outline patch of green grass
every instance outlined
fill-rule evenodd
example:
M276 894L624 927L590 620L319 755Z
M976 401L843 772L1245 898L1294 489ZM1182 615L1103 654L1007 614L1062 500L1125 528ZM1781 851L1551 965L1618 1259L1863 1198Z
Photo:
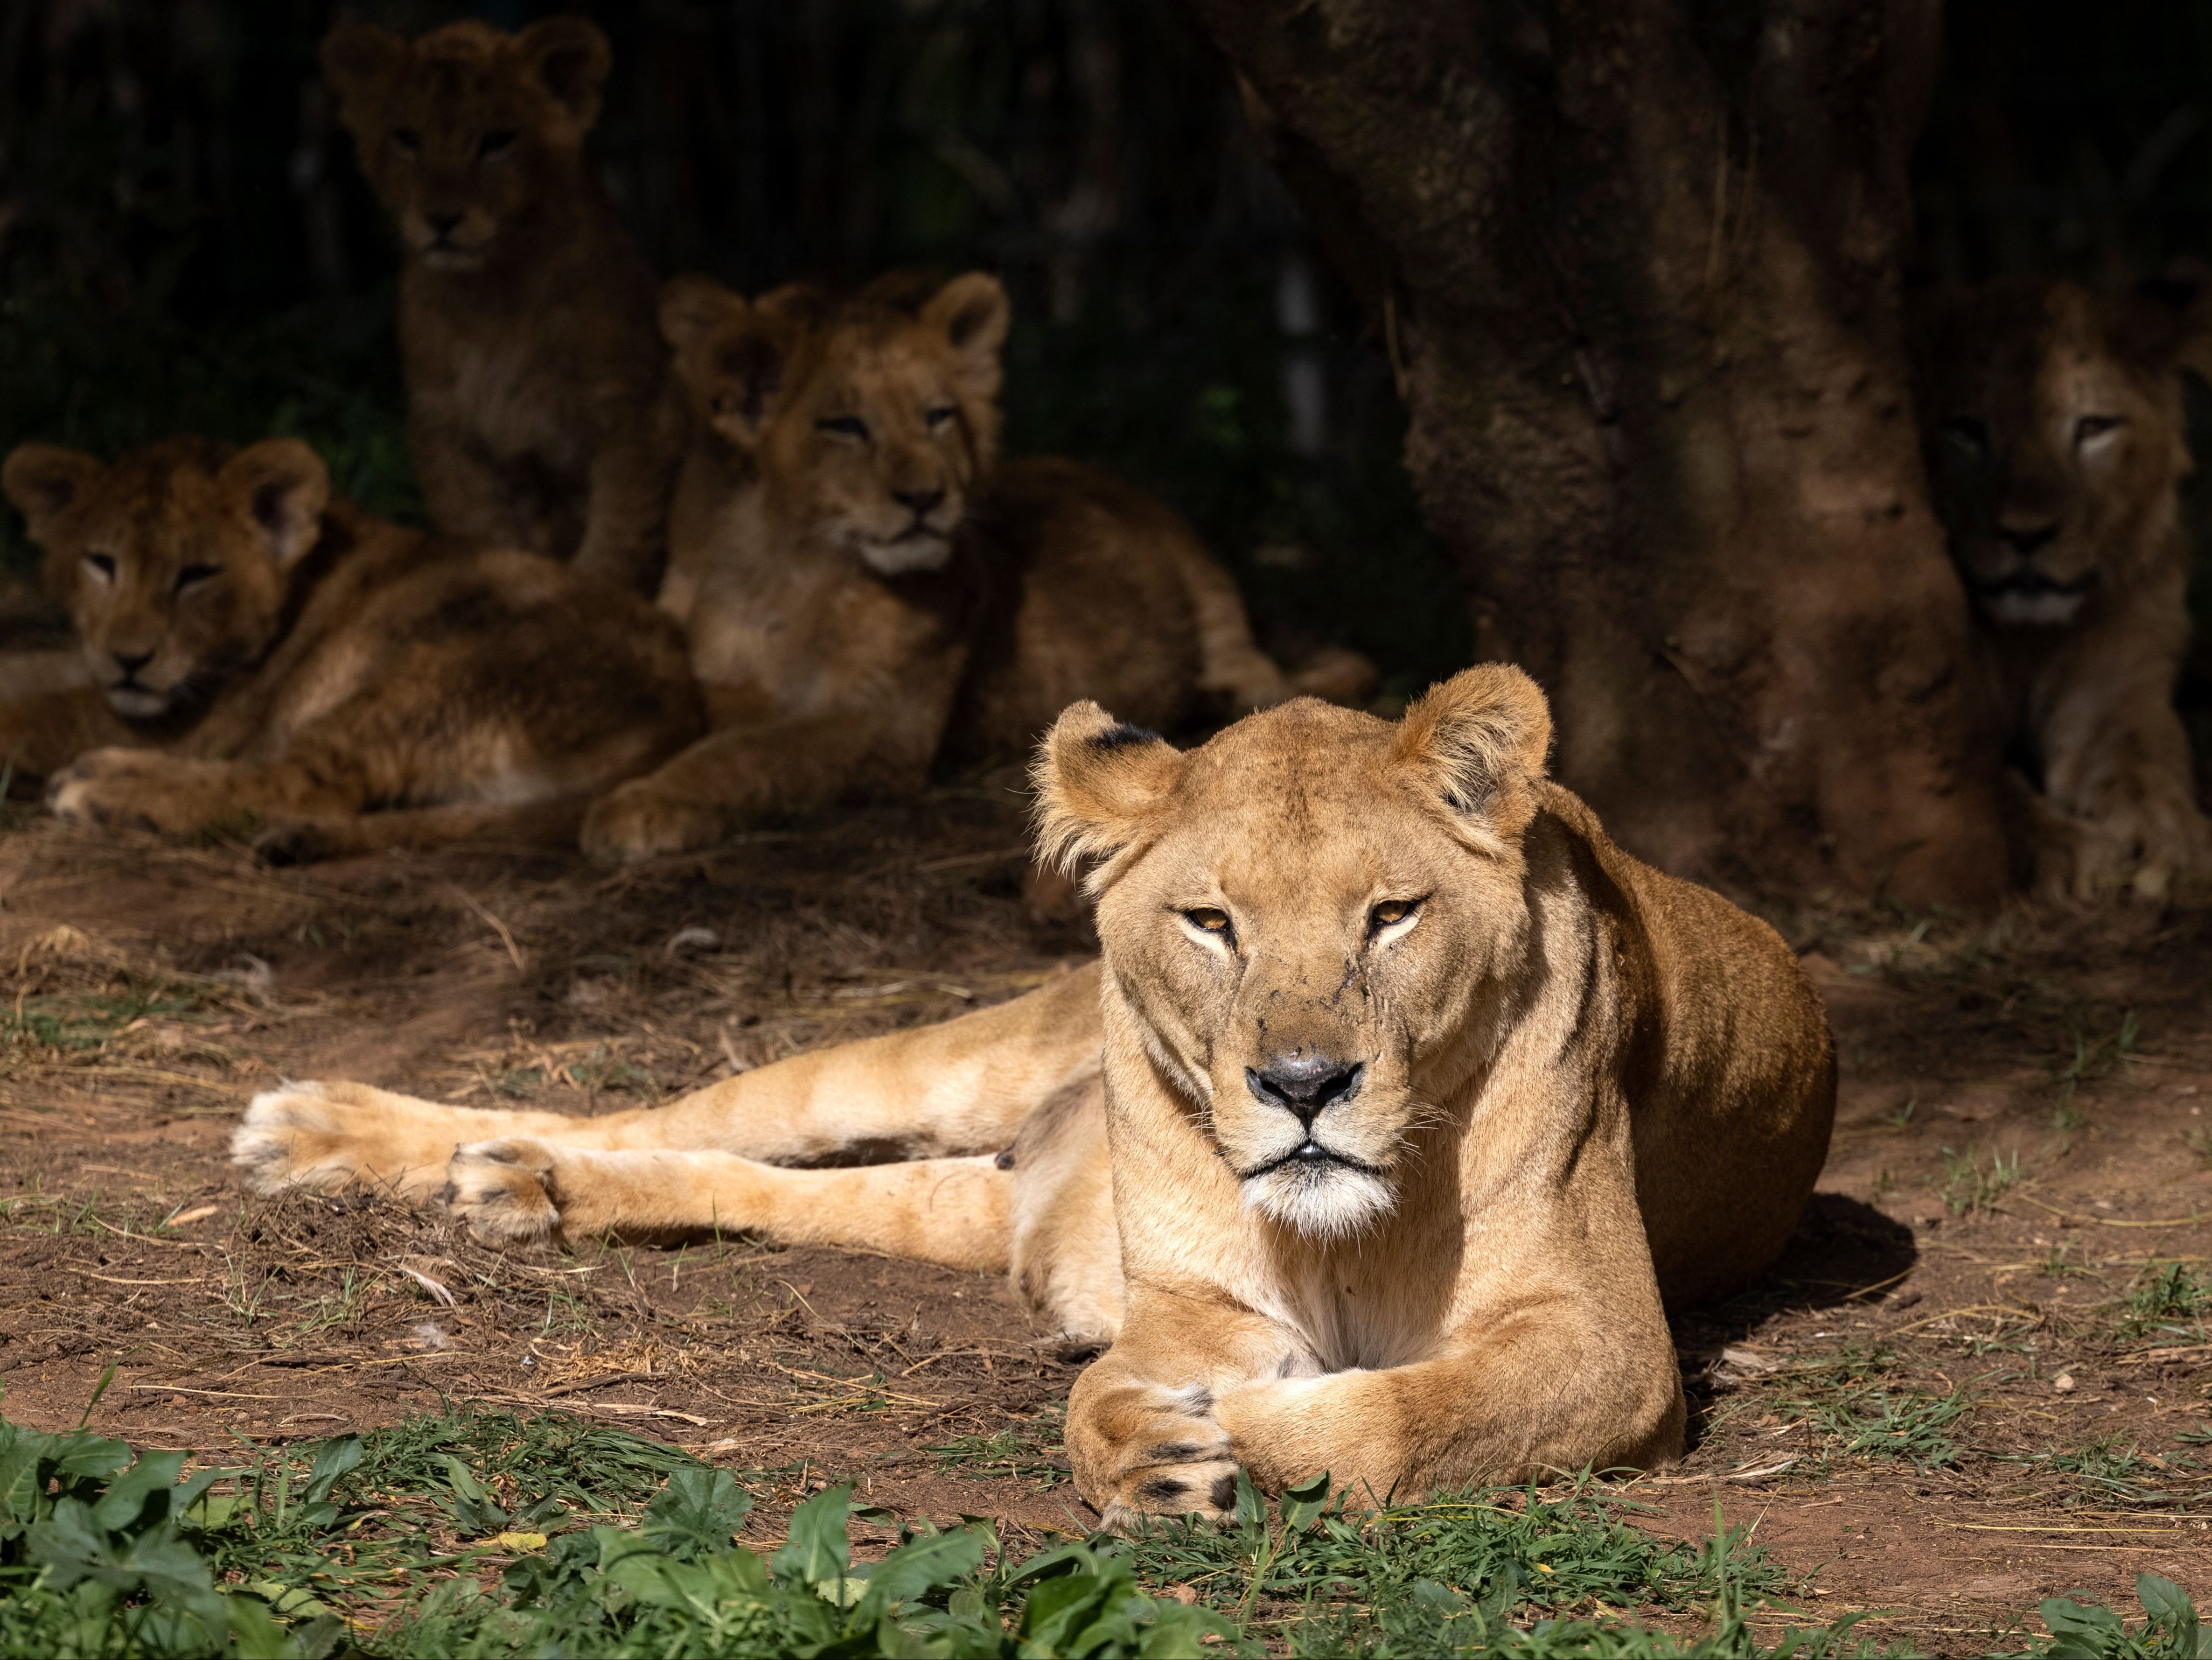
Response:
M2204 1316L2212 1313L2212 1279L2202 1277L2190 1263L2177 1261L2148 1265L2123 1302L2118 1334L2126 1339L2154 1335L2197 1336L2203 1334Z
M2172 1462L2142 1451L2138 1443L2122 1444L2117 1438L2103 1438L2071 1450L2053 1450L2042 1455L2014 1457L2011 1462L2074 1477L2078 1493L2069 1503L2129 1506L2182 1503L2174 1494L2152 1486L2177 1462L2185 1468L2194 1462L2185 1456Z
M2017 1182L2021 1175L2020 1155L2015 1148L2008 1162L2002 1153L1990 1152L1985 1167L1980 1157L1971 1153L1961 1155L1948 1146L1941 1150L1945 1171L1941 1189L1947 1211L1954 1216L1996 1212L2005 1193Z
M1808 1424L1819 1438L1818 1457L1902 1460L1923 1471L1954 1462L1959 1451L1948 1432L1972 1410L1971 1401L1959 1389L1939 1397L1890 1382L1897 1364L1895 1354L1883 1346L1864 1348L1853 1343L1820 1359L1792 1366L1781 1375L1791 1392L1774 1402L1774 1410L1784 1422Z
M1048 1487L1066 1474L1066 1467L1052 1456L1026 1425L1021 1428L1005 1428L991 1433L964 1435L927 1449L939 1471L969 1470L981 1477L1005 1475L1012 1480L1034 1481L1041 1488Z
M2099 1034L2087 1012L2077 1011L2069 1018L2071 1053L2052 1065L2052 1076L2058 1093L2054 1110L2054 1125L2063 1133L2080 1128L2087 1121L2075 1099L2081 1085L2108 1074L2135 1052L2141 1033L2141 1023L2136 1010L2124 1011L2118 1028L2108 1034Z

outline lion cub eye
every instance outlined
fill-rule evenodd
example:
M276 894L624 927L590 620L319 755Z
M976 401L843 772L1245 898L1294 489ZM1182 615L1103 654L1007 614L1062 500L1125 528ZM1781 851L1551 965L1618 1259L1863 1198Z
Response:
M816 423L817 430L866 442L870 435L868 425L860 418L853 415L820 419Z
M492 159L504 153L512 148L520 135L514 130L496 130L484 134L479 142L477 154L480 160Z
M113 557L106 554L90 553L84 556L84 564L105 582L112 583L117 575L117 564Z
M1369 931L1370 937L1389 928L1407 921L1417 914L1419 902L1416 900L1388 900L1371 908L1369 918Z
M419 155L422 145L421 134L412 128L396 128L391 132L389 141L393 149L403 156L412 159Z
M924 417L927 427L933 431L939 429L954 418L957 410L950 405L932 407L924 411Z
M207 564L191 564L185 567L179 571L175 585L175 592L180 593L205 582L220 575L219 568Z
M2077 447L2084 447L2113 432L2125 423L2123 417L2092 415L2080 417L2075 424L2074 441Z
M1218 939L1233 947L1235 936L1231 920L1226 913L1213 908L1196 908L1181 913L1187 925L1200 933Z

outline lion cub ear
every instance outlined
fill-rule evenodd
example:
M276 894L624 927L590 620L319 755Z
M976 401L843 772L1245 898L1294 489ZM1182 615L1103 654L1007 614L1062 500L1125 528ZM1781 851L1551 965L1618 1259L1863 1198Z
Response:
M974 397L988 399L997 397L1001 381L1001 353L1011 324L1011 305L1004 287L994 276L977 271L951 280L923 306L920 319L925 326L942 331L951 348L962 387Z
M1152 731L1118 722L1096 702L1086 700L1066 707L1040 745L1030 770L1036 800L1034 828L1039 862L1071 873L1086 859L1112 859L1148 843L1159 814L1181 775L1186 757ZM1085 885L1095 891L1112 878L1111 862L1095 873Z
M329 29L321 44L319 57L325 80L337 95L342 114L349 117L362 114L407 59L412 48L404 39L344 15Z
M289 566L312 549L319 538L321 516L331 496L326 465L308 445L295 438L265 440L240 452L224 465L217 478L218 486L266 538L272 559L280 567Z
M1431 688L1402 717L1393 746L1394 758L1414 771L1463 820L1473 819L1493 836L1516 838L1535 814L1534 784L1544 778L1553 727L1546 698L1533 679L1514 665L1491 663L1472 667Z
M42 443L26 443L15 449L0 469L0 487L24 516L30 538L42 545L47 544L59 517L91 497L106 470L97 459L78 451Z
M783 384L795 327L764 301L757 307L708 277L688 274L672 279L662 290L658 319L663 337L673 350L673 367L701 419L740 448L754 448L775 410Z
M603 32L586 18L568 13L541 19L517 33L514 46L528 76L562 107L572 123L578 139L595 124L600 111L601 92L611 68L611 49Z

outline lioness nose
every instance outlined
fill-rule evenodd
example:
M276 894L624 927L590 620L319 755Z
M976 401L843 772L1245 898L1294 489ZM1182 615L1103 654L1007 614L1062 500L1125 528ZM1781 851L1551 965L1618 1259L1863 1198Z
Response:
M2022 557L2029 556L2055 538L2059 527L2054 521L2029 526L1999 524L1998 532L1999 538Z
M116 663L126 677L133 674L150 661L154 654L151 651L134 654L116 651L112 654Z
M453 212L432 213L425 212L424 221L435 234L441 238L447 236L461 222L463 215Z
M895 501L908 508L919 517L932 510L945 500L945 491L942 488L930 490L893 490L892 496Z
M1333 1058L1320 1056L1279 1056L1261 1069L1246 1068L1248 1087L1257 1100L1290 1110L1307 1127L1328 1106L1350 1098L1358 1091L1364 1072L1364 1062L1346 1066Z

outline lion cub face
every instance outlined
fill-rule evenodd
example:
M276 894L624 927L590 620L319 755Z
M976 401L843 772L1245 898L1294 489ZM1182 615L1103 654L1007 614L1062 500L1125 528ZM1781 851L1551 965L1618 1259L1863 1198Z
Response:
M1000 354L1011 315L1004 288L988 274L970 273L934 289L901 275L880 280L841 304L799 286L777 291L752 304L703 277L678 277L664 292L660 322L697 422L753 458L775 514L805 538L848 552L883 575L941 568L950 556L954 533L992 457L1000 423Z
M269 440L237 453L209 440L180 437L146 447L109 465L79 452L40 444L22 445L8 457L0 480L46 554L46 584L70 609L87 666L116 714L130 720L157 720L206 698L230 678L259 663L280 632L292 565L315 544L329 490L326 469L312 450L297 440Z
M585 18L568 15L548 18L513 36L473 20L454 22L410 41L348 18L333 27L322 46L322 63L371 187L395 220L409 254L433 270L464 271L481 267L508 232L555 192L574 192L580 143L595 119L611 55L604 34Z
M1037 762L1041 848L1047 856L1099 856L1097 921L1109 975L1141 1025L1146 1049L1185 1098L1254 1208L1303 1233L1324 1237L1354 1233L1391 1208L1425 1104L1447 1098L1486 1057L1491 1036L1508 1020L1506 980L1531 928L1519 838L1532 817L1551 726L1542 696L1519 670L1489 664L1436 688L1397 725L1303 698L1245 719L1188 755L1084 703L1062 714Z
M2057 629L2070 624L2101 583L2126 575L2138 550L2152 548L2171 526L2179 482L2188 471L2176 362L2181 313L2146 295L2103 301L2068 283L2003 282L1935 297L1923 307L1916 340L1917 395L1932 491L1955 559L1982 617L1996 629Z

